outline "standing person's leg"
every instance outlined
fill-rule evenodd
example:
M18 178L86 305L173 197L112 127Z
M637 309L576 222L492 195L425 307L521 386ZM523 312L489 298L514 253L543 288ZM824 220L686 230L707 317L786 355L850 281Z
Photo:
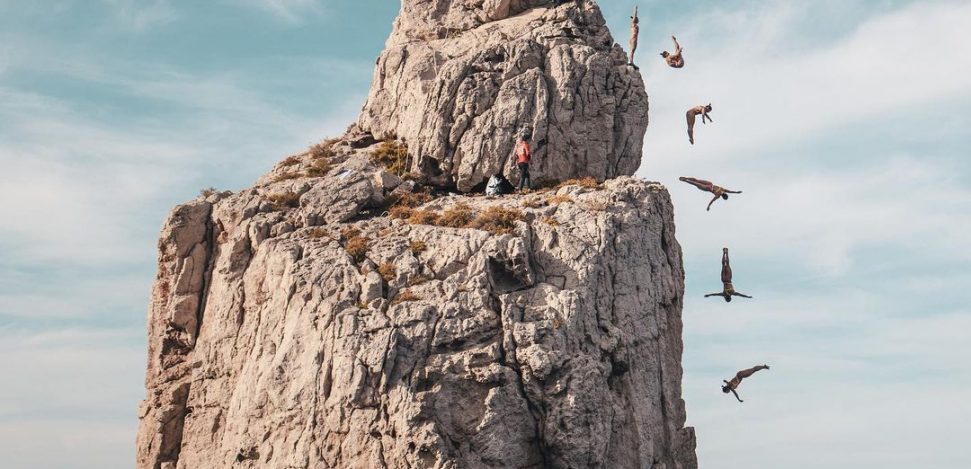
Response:
M529 163L527 163L522 166L524 166L523 171L523 180L525 183L525 187L527 190L531 190L531 179L529 169Z
M518 163L517 166L520 172L520 179L518 189L521 192L526 183L527 173L528 170L526 165L523 163Z

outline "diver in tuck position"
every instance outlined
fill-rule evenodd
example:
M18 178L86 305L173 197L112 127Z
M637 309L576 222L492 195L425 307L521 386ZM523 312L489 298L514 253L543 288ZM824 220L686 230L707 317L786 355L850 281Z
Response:
M705 295L706 298L710 297L719 296L723 297L727 303L732 300L732 296L738 296L746 298L751 298L753 297L735 291L732 282L732 272L729 261L729 253L728 248L724 248L723 251L722 266L721 279L723 283L723 291L718 293L713 293Z

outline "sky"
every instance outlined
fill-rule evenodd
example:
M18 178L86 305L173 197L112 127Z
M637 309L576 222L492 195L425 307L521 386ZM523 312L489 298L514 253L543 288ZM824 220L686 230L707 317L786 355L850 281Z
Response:
M638 58L652 103L640 177L665 183L671 189L686 267L684 388L689 424L696 427L701 468L894 468L956 469L970 467L971 343L971 157L971 4L965 1L819 0L799 2L775 0L638 0L642 19ZM286 155L340 132L356 117L369 88L372 68L397 12L397 2L346 0L0 0L0 212L0 448L6 468L127 468L133 465L138 403L144 395L145 317L155 267L157 234L169 209L208 187L244 189ZM756 298L728 303L702 295L719 290L720 248L730 246L736 288ZM706 210L707 195L677 181L679 176L700 177L743 192ZM626 45L630 2L600 2L618 42ZM742 405L718 387L740 369L765 362L773 367L741 385ZM683 123L686 108L711 102L713 123L696 127L696 146L688 145ZM669 47L674 33L685 47L686 68L668 69L656 54Z

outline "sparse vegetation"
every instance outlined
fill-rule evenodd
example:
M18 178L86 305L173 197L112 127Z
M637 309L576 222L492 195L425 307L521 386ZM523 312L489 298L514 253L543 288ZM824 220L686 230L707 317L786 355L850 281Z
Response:
M391 282L396 278L397 274L396 267L391 262L386 262L381 264L378 268L378 272L383 279L387 282Z
M213 187L207 187L209 188L205 188L200 191L200 196L207 198L212 196L218 193L217 189Z
M522 205L524 208L535 209L541 208L547 204L542 199L532 198L522 201Z
M311 146L309 152L312 159L323 159L330 158L336 155L335 151L333 150L333 146L339 139L328 139L320 143Z
M386 140L379 145L377 149L372 152L371 157L371 162L376 165L385 167L389 171L399 176L406 173L408 169L408 148L405 143L394 140Z
M427 245L424 241L418 240L412 240L409 244L409 248L414 255L417 256L421 253L427 250Z
M307 236L314 239L319 239L323 238L330 239L331 237L329 231L323 228L316 227L307 231Z
M409 302L417 301L421 299L420 297L409 290L404 290L397 295L392 302L393 305L402 303Z
M293 166L298 164L302 162L301 161L299 157L295 156L290 156L282 161L279 166L286 167Z
M559 195L553 195L546 200L549 205L558 205L564 203L571 203L575 200L569 195L565 194Z
M456 228L460 228L468 226L474 218L474 214L471 207L465 204L460 204L445 211L438 223L442 226Z
M420 206L431 201L433 198L428 192L417 192L413 193L409 193L399 196L393 205L408 207L412 208Z
M300 206L300 195L294 192L290 191L285 193L271 194L265 198L278 210L282 210L288 208L295 208Z
M512 233L516 226L515 222L525 219L524 213L517 209L510 209L502 207L493 206L477 216L467 227L488 231L495 234L507 234Z
M601 187L600 183L593 177L585 177L578 179L571 179L565 180L559 183L557 187L560 188L568 186L578 186L592 189L596 189Z
M607 202L600 200L588 200L583 203L583 208L589 211L605 211L608 207Z
M559 221L554 218L550 217L546 217L541 221L546 224L551 226L556 227L560 226L561 224Z
M441 221L440 215L434 211L422 209L413 209L407 221L409 224L418 225L440 225Z
M305 175L308 177L321 177L325 176L331 170L332 166L330 162L326 159L319 159L314 161L311 165L311 167L307 170Z
M271 183L276 183L288 180L296 179L301 177L301 173L282 173L272 179Z
M370 241L367 237L361 235L360 230L348 227L341 231L341 237L345 249L354 260L355 262L359 263L363 262L369 249Z
M409 279L408 284L408 288L413 287L432 281L433 277L424 274L420 274L413 277Z
M402 205L394 205L389 211L389 217L396 219L409 219L412 215L416 209Z

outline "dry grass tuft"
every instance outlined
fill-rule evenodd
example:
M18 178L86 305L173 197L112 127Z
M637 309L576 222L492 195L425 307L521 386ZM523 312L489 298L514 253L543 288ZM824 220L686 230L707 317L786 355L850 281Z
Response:
M341 237L344 247L355 262L360 263L364 261L369 248L370 240L366 237L362 236L360 230L349 227L343 229L341 233Z
M399 176L405 174L408 168L408 148L405 143L394 140L386 140L380 144L378 148L371 153L371 162L378 166L383 166L391 172Z
M552 196L547 199L547 203L550 205L558 205L564 203L570 203L574 202L573 198L570 195L564 194L560 195L556 195Z
M386 262L381 264L378 268L378 272L385 281L386 282L391 282L396 278L397 274L396 267L391 262Z
M408 302L418 301L422 299L421 298L409 290L404 290L397 295L392 302L393 305Z
M408 207L412 208L420 206L429 202L434 199L428 192L416 192L414 193L407 193L400 196L397 199L394 203L394 205Z
M471 207L465 204L460 204L446 210L439 221L439 225L442 226L456 228L460 228L468 226L474 220L474 214Z
M601 187L601 185L595 178L591 177L586 177L578 179L571 179L565 180L559 183L557 187L560 188L568 186L578 186L593 189L597 189Z
M310 156L314 159L323 159L330 158L336 155L335 151L333 150L333 146L339 139L328 139L320 143L314 145L310 147Z
M407 221L409 224L418 225L440 225L441 221L441 218L439 214L431 210L413 209Z
M357 264L364 261L369 248L369 240L365 237L359 237L361 236L348 239L344 247Z
M522 202L522 206L525 208L536 209L544 207L547 203L540 199L536 198L530 198Z
M328 230L319 227L315 227L307 231L307 237L314 239L331 239L331 236Z
M409 248L413 254L417 257L421 253L427 250L427 245L424 241L418 240L412 240L409 244Z
M314 161L309 169L305 173L306 177L324 177L332 169L332 165L328 160L324 159L319 159Z
M300 163L301 163L301 161L299 157L295 156L290 156L282 161L280 164L281 167L287 167L296 165Z
M556 227L560 226L561 224L559 221L554 218L550 217L546 217L541 221L546 224L551 226Z
M207 198L214 195L218 193L217 189L213 187L207 187L209 188L202 189L200 192L200 196Z
M603 211L607 210L608 206L607 202L600 200L588 200L583 203L583 209L590 211Z
M508 234L513 232L516 226L516 222L526 219L524 215L519 209L510 209L502 207L493 206L477 216L467 227L483 230L496 234Z
M413 214L415 210L413 208L401 205L397 205L392 207L389 211L389 217L396 219L409 219Z
M274 205L277 210L281 210L287 208L297 208L300 204L300 195L294 192L287 192L280 194L273 194L266 197L267 201Z

